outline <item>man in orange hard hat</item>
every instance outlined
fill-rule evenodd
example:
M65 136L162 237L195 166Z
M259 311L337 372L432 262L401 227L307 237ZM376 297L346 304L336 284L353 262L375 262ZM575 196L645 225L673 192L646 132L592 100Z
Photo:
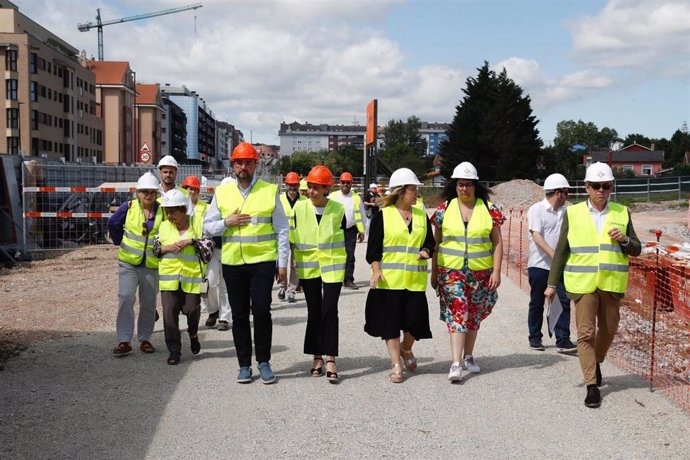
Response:
M301 195L299 191L300 180L299 175L295 172L290 172L285 177L286 192L280 195L281 201L290 226L292 226L292 216L295 214L293 208L298 201L306 200L307 198ZM295 291L299 283L299 281L294 263L294 245L290 243L289 279L279 288L278 297L281 300L285 300L287 292L287 301L291 303L295 302Z
M230 158L236 181L220 185L216 190L204 221L204 233L215 236L222 236L221 256L223 275L227 286L233 322L232 328L233 338L240 369L236 379L237 383L250 383L252 379L252 337L250 323L250 311L253 316L255 353L262 382L267 385L277 380L270 364L272 337L271 298L274 274L281 285L286 282L289 253L289 231L288 222L280 198L278 186L258 179L255 174L259 157L255 148L250 143L241 143L233 151Z
M332 192L328 198L339 202L345 206L345 215L347 222L347 228L345 232L345 239L347 258L344 287L350 289L358 289L358 287L354 282L355 252L356 242L364 242L364 225L365 213L361 198L356 192L352 191L353 177L351 173L347 172L343 172L340 177L340 190Z

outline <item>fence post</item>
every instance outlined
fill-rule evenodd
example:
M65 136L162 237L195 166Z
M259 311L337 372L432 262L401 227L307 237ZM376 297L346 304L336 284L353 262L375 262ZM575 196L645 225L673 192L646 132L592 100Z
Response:
M509 274L510 256L510 249L512 236L511 231L513 210L509 208L509 214L508 223L509 221L508 230L508 243L506 249L506 269L505 274L507 278Z
M681 200L681 191L682 185L681 176L678 176L678 200Z
M653 305L652 331L650 361L650 392L653 392L654 371L655 359L655 338L656 322L657 300L658 296L656 291L660 288L658 280L655 284L655 289ZM659 228L655 232L657 243L655 248L656 254L655 279L659 280L659 243L662 232Z
M522 219L523 214L523 210L520 210L520 221L519 244L518 268L519 287L522 288L522 280L523 276L522 267L523 243L523 217Z
M650 180L652 180L648 178L647 181L647 201L649 204L650 200Z

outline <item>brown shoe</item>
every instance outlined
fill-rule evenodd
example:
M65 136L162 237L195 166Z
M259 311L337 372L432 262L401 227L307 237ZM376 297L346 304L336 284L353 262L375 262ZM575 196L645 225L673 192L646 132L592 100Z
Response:
M359 288L355 283L351 281L348 281L344 283L343 286L344 287L348 289L354 290L358 290Z
M140 347L140 351L144 353L150 354L155 352L155 348L149 341L145 340L141 342Z
M114 348L113 352L113 356L120 357L125 355L131 352L132 348L129 342L121 342Z

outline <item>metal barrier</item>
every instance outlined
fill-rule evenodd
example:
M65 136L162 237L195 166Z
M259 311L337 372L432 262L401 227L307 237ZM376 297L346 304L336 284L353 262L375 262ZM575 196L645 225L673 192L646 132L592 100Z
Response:
M660 390L670 399L684 409L690 411L690 313L690 267L687 260L676 259L657 247L656 252L638 257L631 257L628 289L621 305L619 330L607 357L621 367L648 380L651 388ZM527 234L527 210L505 210L507 220L502 227L504 247L503 273L517 284L525 293L530 290L527 274L527 261L529 249Z

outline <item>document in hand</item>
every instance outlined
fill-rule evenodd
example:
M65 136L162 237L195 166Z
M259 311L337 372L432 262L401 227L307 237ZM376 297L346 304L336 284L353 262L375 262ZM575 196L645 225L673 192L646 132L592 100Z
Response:
M547 317L548 325L549 337L553 337L555 329L556 324L563 310L559 297L555 295L552 300L547 307Z

